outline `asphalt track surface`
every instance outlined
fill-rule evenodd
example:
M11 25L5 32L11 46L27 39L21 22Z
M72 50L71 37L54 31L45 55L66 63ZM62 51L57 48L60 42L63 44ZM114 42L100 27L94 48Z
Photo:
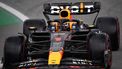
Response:
M0 0L0 2L2 2L12 7L21 12L30 18L35 19L45 18L44 17L42 13L43 8L43 4L49 2L60 2L58 3L63 2L75 2L84 1L82 0ZM117 16L119 18L120 26L120 31L122 31L122 13L121 15L122 11L122 0L101 0L100 1L101 1L102 5L102 8L100 13L99 16ZM9 36L17 34L18 32L22 32L22 23L18 25L12 25L8 27L6 27L1 29L1 26L0 29L0 57L4 56L3 55L3 47L5 39L6 38ZM120 37L121 41L120 39L120 50L116 52L113 52L113 60L112 69L122 69L122 37ZM87 20L84 22L88 23L92 23L91 22L93 18L93 14L90 18L89 16L83 17L85 16L81 17ZM91 0L84 0L87 1L93 1ZM119 36L122 36L122 32L121 35ZM99 1L100 0L98 0L95 1ZM93 0L94 2L95 0Z

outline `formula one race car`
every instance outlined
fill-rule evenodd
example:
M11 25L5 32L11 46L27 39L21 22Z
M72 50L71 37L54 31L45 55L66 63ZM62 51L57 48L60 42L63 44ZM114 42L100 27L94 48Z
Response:
M46 17L47 21L46 23L44 19L30 19L25 21L23 27L23 33L19 33L19 35L17 36L12 36L7 38L5 42L4 52L3 63L3 69L81 69L86 67L88 68L92 68L96 67L102 69L110 69L112 62L112 50L116 51L117 50L119 49L120 36L119 23L117 18L111 17L97 17L99 13L100 9L100 2L78 2L76 3L52 3L44 4L44 16ZM93 13L97 13L97 15L92 25L85 24L83 20L74 19L72 15L78 15L91 14ZM56 15L60 16L57 19L51 20L48 15Z

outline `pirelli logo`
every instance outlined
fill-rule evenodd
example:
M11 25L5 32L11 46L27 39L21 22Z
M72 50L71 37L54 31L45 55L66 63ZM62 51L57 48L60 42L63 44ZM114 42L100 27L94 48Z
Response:
M51 14L59 14L61 10L66 9L70 10L70 12L74 14L85 13L83 12L89 13L94 9L94 5L90 4L92 5L88 5L81 2L82 3L80 3L76 5L70 6L60 6L62 5L58 6L57 5L55 6L51 6Z

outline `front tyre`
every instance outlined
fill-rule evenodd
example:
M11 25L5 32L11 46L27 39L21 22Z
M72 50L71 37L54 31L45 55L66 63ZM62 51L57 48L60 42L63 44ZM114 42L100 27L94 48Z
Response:
M25 42L24 41L24 37L20 36L14 36L7 38L5 42L4 48L4 52L3 63L3 69L15 69L13 65L11 64L17 63L23 61L25 61L27 59L26 56L27 54L26 49L24 44Z
M88 42L88 46L90 57L91 60L95 61L99 61L99 63L95 63L95 65L98 65L102 68L106 69L110 69L111 68L112 60L112 54L110 44L109 38L107 34L103 33L93 32L95 33L90 34L89 37Z

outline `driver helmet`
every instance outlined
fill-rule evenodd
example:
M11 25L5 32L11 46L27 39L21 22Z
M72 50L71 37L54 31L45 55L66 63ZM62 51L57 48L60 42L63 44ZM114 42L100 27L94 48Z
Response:
M70 30L70 26L69 23L65 22L63 25L63 30L65 31L69 31Z

